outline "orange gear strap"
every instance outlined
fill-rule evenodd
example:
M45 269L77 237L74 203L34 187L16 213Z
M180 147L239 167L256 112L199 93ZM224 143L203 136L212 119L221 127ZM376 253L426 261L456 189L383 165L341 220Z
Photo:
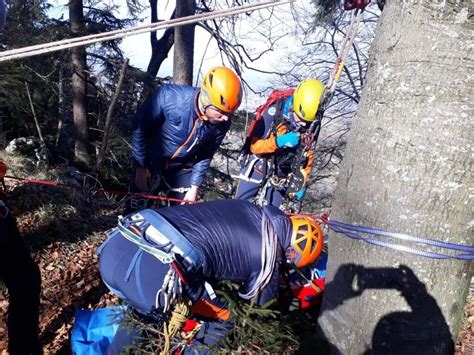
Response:
M223 320L228 320L230 317L230 312L228 309L224 309L219 307L207 300L203 299L200 299L194 303L191 309L193 313L202 316L209 318L213 318Z

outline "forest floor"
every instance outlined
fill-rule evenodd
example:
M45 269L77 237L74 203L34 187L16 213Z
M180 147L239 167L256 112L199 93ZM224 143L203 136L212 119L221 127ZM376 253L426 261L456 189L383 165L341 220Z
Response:
M116 298L110 294L101 281L98 270L98 261L95 253L97 248L105 239L105 231L116 225L116 219L120 212L120 206L113 200L92 196L76 190L20 183L8 180L10 203L19 209L18 226L33 257L41 270L42 286L40 313L40 340L47 354L70 354L70 336L76 309L96 309L117 303ZM464 310L464 317L456 348L456 355L474 354L474 289L472 286ZM7 343L6 314L8 303L7 290L0 285L0 354L6 354Z

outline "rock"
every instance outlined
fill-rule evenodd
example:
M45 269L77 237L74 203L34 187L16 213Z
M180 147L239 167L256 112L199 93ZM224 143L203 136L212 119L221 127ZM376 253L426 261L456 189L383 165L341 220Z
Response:
M212 161L211 166L224 173L233 176L238 176L240 169L240 165L237 161L244 139L244 132L236 132L231 130L227 134L221 146L214 156Z
M47 165L48 159L48 151L46 147L38 138L34 137L21 137L15 139L11 141L5 149L7 154L24 156L28 162L35 166Z

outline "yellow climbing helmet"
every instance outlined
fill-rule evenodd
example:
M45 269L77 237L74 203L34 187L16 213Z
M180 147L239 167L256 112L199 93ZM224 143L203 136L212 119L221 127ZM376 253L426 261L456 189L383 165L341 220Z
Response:
M242 88L240 80L234 71L226 67L215 67L208 71L204 77L201 84L200 102L205 107L212 106L224 112L229 113L237 110L242 100Z
M291 244L285 253L288 261L294 264L298 267L303 267L312 263L315 262L321 253L323 246L323 233L321 228L318 223L315 222L313 218L305 215L295 215L290 217L292 228Z
M325 88L324 84L320 81L315 79L308 79L301 82L296 89L293 95L294 100L293 105L294 111L298 117L305 121L310 122L315 120L319 105Z

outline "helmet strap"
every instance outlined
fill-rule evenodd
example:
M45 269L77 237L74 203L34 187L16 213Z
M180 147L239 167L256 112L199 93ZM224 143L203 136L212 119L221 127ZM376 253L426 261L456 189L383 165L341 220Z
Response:
M198 116L201 120L206 121L208 120L207 116L205 115L205 111L206 107L202 104L201 99L201 92L200 90L197 94L196 100L196 104L195 106Z
M301 122L305 123L304 125L300 124L295 118L296 114L294 111L291 111L289 117L290 115L289 120L293 128L292 131L297 132L302 132L306 130L309 126L308 127L308 123L300 118L298 116L298 118Z

